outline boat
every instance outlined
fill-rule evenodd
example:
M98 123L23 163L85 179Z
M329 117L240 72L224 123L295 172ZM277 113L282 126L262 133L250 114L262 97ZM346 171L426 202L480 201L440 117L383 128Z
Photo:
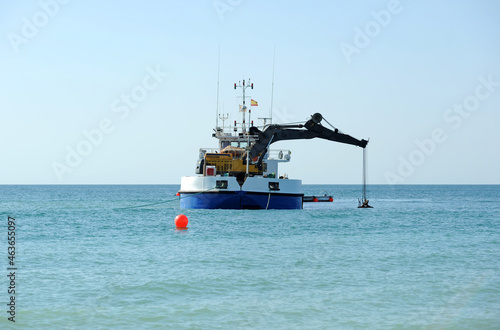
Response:
M239 106L239 111L243 114L241 122L234 121L234 127L225 126L225 121L229 117L217 114L216 127L212 136L218 140L219 148L199 148L199 154L194 176L182 176L180 189L177 195L180 197L180 207L186 209L303 209L304 195L301 180L289 178L286 174L279 175L279 163L291 162L291 151L284 149L274 150L269 148L271 144L278 141L287 140L321 138L336 142L345 143L365 148L368 140L359 140L341 132L336 128L329 129L321 124L323 117L318 113L313 114L310 119L303 124L272 124L272 118L263 118L264 122L261 127L254 126L251 117L251 109L247 109L245 90L249 88L253 89L253 83L243 81L238 84L234 84L234 88L240 87L243 91L243 104ZM219 118L222 119L222 126L219 126ZM247 115L250 125L246 125ZM268 125L265 120L271 121Z

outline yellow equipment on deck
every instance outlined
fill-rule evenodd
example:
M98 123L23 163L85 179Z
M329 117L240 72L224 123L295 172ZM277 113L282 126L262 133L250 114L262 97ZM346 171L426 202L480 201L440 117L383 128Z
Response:
M233 158L233 153L206 153L205 156L205 166L216 166L216 171L221 174L226 173L233 174L242 173L246 173L246 164L244 164L242 158ZM259 170L257 166L253 164L249 164L248 173L254 175L261 175L263 172Z

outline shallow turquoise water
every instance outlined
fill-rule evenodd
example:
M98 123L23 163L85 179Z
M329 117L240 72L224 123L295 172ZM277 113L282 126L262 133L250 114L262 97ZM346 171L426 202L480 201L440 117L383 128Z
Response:
M368 193L374 209L356 209L361 187L341 185L305 186L306 194L330 193L335 197L334 203L305 203L305 210L180 210L175 196L178 186L0 186L0 214L4 222L0 251L3 279L0 283L1 301L7 304L7 216L16 217L16 262L17 270L16 327L33 328L170 328L174 329L245 328L300 329L351 328L464 328L500 328L500 186L371 186ZM181 211L189 217L189 230L181 231L174 229L173 220ZM119 209L169 200L173 201L141 208ZM0 327L12 326L5 313L0 319Z

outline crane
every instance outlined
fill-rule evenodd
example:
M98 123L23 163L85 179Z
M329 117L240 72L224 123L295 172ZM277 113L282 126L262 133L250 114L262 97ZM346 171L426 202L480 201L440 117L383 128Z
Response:
M367 145L368 141L363 139L359 140L349 135L342 133L337 129L332 130L322 125L323 116L319 113L315 113L305 124L285 125L274 124L268 126L262 131L255 127L250 127L250 135L256 136L255 141L248 151L248 155L252 162L257 164L258 168L262 165L262 161L271 143L273 143L284 140L311 139L314 138L320 138L336 142L348 144L360 147L364 149Z
M363 193L362 200L358 200L359 204L358 208L373 208L368 203L366 196L366 164L365 153L368 140L363 139L359 140L349 135L342 133L336 128L332 130L320 124L324 117L319 113L314 113L311 117L305 124L291 125L269 125L262 131L255 127L250 127L250 135L256 136L254 143L246 154L247 162L251 159L258 169L262 170L262 161L269 147L272 143L284 140L309 139L316 138L320 138L336 142L348 144L363 148Z

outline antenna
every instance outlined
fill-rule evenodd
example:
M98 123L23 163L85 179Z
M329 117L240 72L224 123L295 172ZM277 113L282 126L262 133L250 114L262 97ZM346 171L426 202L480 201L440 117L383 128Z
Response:
M219 114L219 119L223 120L222 121L222 132L224 131L225 123L225 119L226 121L229 117L229 115L227 112L224 116L224 114Z
M217 97L216 114L216 123L215 127L217 131L218 124L218 120L219 112L218 114L219 100L219 89L220 71L220 45L219 43L218 54L218 69L217 86Z
M276 49L276 45L274 45L273 65L272 82L271 102L271 103L269 119L270 117L270 124L272 124L272 119L273 101L274 85L275 61ZM264 126L265 124L265 119L264 121Z

